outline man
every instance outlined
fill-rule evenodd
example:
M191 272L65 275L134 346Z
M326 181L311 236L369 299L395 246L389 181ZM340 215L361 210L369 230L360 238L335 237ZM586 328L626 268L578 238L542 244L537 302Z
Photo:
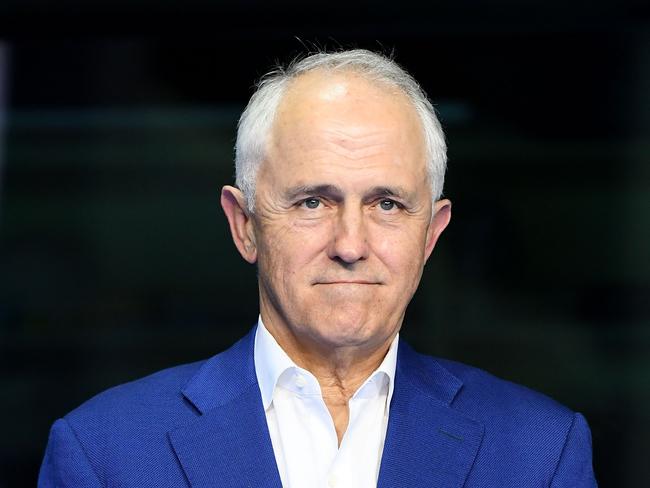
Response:
M258 264L260 315L258 326L232 348L204 362L177 367L102 393L54 424L39 479L40 486L94 486L407 487L594 487L589 430L584 418L541 395L465 365L418 355L398 338L406 308L418 285L423 268L451 215L451 202L440 198L446 161L444 137L431 105L414 80L390 59L367 51L357 50L329 54L318 53L266 77L240 119L236 150L237 187L224 186L221 201L237 249L246 261Z

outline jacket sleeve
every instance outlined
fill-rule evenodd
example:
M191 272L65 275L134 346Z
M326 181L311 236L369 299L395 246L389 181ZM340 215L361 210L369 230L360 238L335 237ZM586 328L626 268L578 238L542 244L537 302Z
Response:
M592 461L592 457L591 434L587 423L584 417L580 413L575 413L572 425L570 429L551 483L551 488L597 488L597 484L593 470Z
M39 473L38 488L73 488L98 488L102 486L73 430L65 419L59 419L52 426L43 462Z

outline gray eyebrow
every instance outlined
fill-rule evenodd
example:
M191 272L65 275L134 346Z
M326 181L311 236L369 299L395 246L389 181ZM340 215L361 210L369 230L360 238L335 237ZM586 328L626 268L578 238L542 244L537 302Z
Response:
M406 200L411 200L412 194L402 187L398 186L376 186L371 189L366 195L365 199L368 200L374 198L385 196L386 197L397 197Z
M334 200L343 200L343 193L339 187L329 184L323 184L321 185L305 185L297 186L287 189L285 196L288 200L292 200L300 196L317 195L322 195L333 199Z

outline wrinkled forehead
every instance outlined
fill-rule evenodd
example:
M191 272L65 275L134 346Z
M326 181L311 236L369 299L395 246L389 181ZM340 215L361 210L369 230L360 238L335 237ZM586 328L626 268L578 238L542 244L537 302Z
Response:
M277 192L286 187L322 185L339 185L359 194L364 193L370 188L399 186L406 189L405 193L430 196L423 132L418 115L407 97L398 91L374 84L358 76L325 74L315 77L310 73L295 82L281 104L257 181L266 188L274 188Z

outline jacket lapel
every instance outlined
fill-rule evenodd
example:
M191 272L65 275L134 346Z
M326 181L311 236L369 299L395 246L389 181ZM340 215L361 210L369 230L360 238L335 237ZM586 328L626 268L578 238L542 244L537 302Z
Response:
M281 487L280 481L255 373L253 349L255 328L248 335L228 350L208 360L182 390L185 399L195 407L199 414L196 420L169 433L171 444L193 488L204 488L218 486ZM401 486L416 487L459 488L463 486L478 451L483 435L483 425L451 409L450 405L463 383L431 358L416 354L401 340L388 427L378 482L379 488Z
M415 353L404 342L400 341L394 391L390 408L389 422L379 476L378 487L408 486L413 487L459 488L463 486L477 453L483 436L483 425L455 411L450 405L463 383L432 359Z
M197 488L220 486L281 487L280 481L255 373L253 356L254 330L230 349L208 360L182 390L184 397L201 413L194 422L176 429L169 433L171 443L192 487Z

